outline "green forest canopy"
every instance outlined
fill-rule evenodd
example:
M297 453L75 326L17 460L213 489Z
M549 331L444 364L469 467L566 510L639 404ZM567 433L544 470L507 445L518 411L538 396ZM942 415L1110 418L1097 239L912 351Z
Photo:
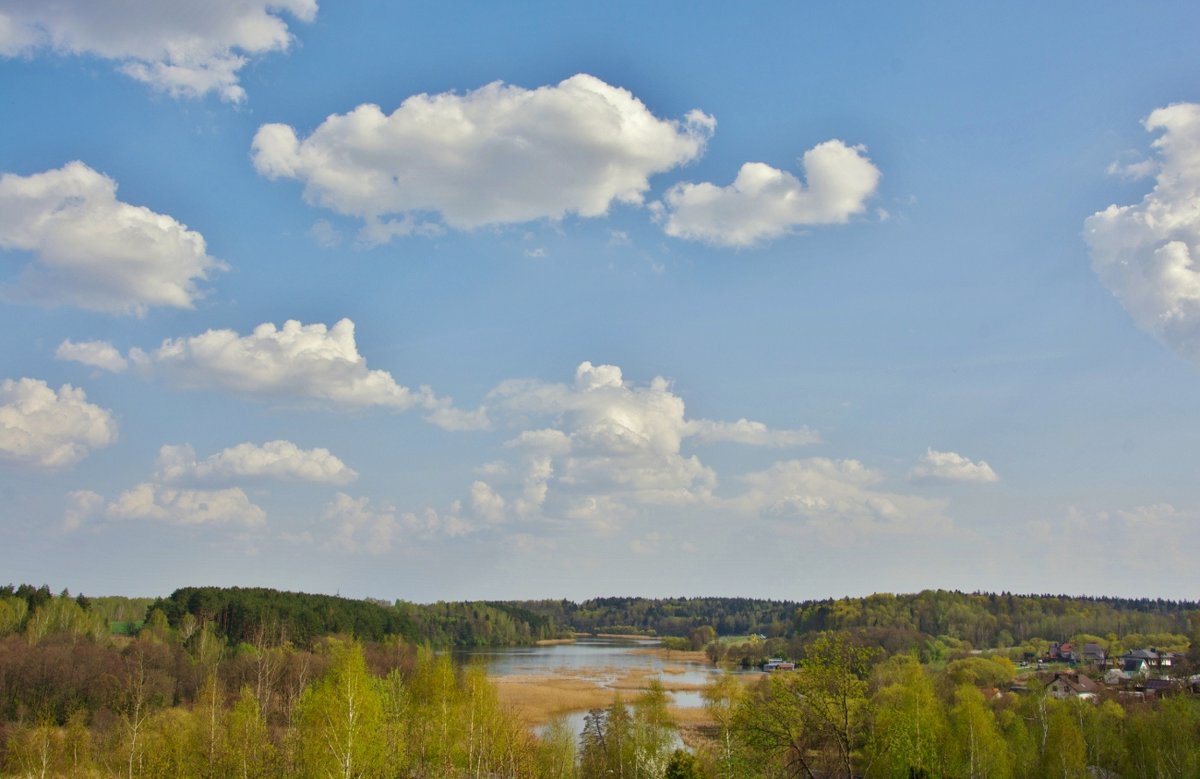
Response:
M1101 636L1191 634L1190 615L1200 612L1199 603L1179 600L975 593L929 589L916 594L877 594L866 597L799 601L709 597L652 599L633 597L594 598L578 603L565 600L442 602L427 604L367 600L257 588L219 587L186 587L158 600L78 597L80 605L101 614L113 624L160 611L171 628L209 623L230 643L292 643L304 647L324 635L343 634L374 642L392 634L416 643L460 647L527 644L572 633L618 632L685 637L707 625L719 636L758 634L773 638L790 638L826 630L888 632L951 638L978 648L1005 648L1035 639L1064 640L1081 634ZM22 614L30 614L53 597L48 586L0 587L0 603L24 601ZM4 623L5 606L0 605L0 626Z

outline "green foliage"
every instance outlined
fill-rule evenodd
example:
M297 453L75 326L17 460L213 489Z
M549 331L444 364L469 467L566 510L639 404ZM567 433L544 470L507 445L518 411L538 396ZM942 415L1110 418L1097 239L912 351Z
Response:
M1027 695L1004 693L1016 669L1006 658L970 651L994 629L997 643L1015 643L1011 652L1044 651L1048 643L1027 631L1051 627L1053 639L1178 650L1200 629L1200 614L1167 602L985 596L938 592L823 602L791 605L734 599L600 599L578 607L566 601L535 603L390 604L255 590L210 590L175 613L171 598L137 614L147 622L139 637L113 639L103 627L112 616L128 616L129 603L52 594L47 587L0 588L0 711L6 776L152 777L273 779L286 776L457 777L721 777L861 776L912 779L943 777L1200 777L1200 700L1186 695L1138 703L1113 698L1095 703L1053 700L1033 682ZM590 713L580 744L562 721L547 728L538 740L501 704L482 667L461 668L450 653L433 651L429 645L529 639L578 614L641 630L675 629L680 646L699 643L730 657L785 656L798 660L798 670L767 675L747 690L740 677L722 673L703 694L716 728L694 754L675 750L665 691L653 684L644 696ZM742 608L765 637L726 642L710 638ZM381 629L381 641L351 640L297 630L311 619L314 626L350 624L342 636ZM805 631L822 607L824 622L849 626L841 632ZM421 647L398 637L387 626L437 640ZM726 621L699 612L704 601L722 609ZM1095 630L1116 614L1122 624Z
M1124 764L1127 775L1174 779L1200 776L1200 705L1195 699L1173 698L1150 710L1138 710L1129 717L1126 735L1127 757Z
M386 759L386 741L383 734L383 700L377 680L368 673L361 647L354 643L335 646L330 667L325 676L305 693L297 713L297 775L308 778L341 777L345 779L373 779L383 776Z
M637 764L632 718L619 693L613 703L607 709L590 711L581 736L580 779L599 779L603 777L633 775Z
M564 715L551 720L544 728L537 746L536 754L537 776L543 779L574 779L576 767L576 736Z
M949 760L952 775L972 779L1006 779L1012 775L1011 763L993 713L986 705L982 694L974 686L964 685L955 689L954 702L948 713L952 743Z
M1072 716L1072 706L1063 702L1052 702L1050 708L1042 757L1042 775L1050 779L1087 779L1087 751L1085 742L1076 718Z
M704 775L702 765L696 756L683 750L676 750L672 752L666 764L663 779L703 779Z
M83 638L98 640L108 635L108 623L102 616L85 610L73 599L68 596L53 597L35 608L25 623L25 634L30 643L36 644L49 634L65 634L76 640Z
M812 630L836 630L883 625L894 628L910 628L931 636L946 636L979 647L999 647L1020 643L1037 636L1059 641L1080 633L1104 635L1111 633L1121 635L1159 631L1182 633L1188 612L1196 609L1196 604L1185 601L1115 598L1071 598L1066 595L1027 595L949 592L937 590L908 595L879 594L866 598L814 601L799 606L794 627L800 634Z
M945 670L948 681L955 688L965 685L990 688L1004 688L1012 681L1016 674L1016 669L1011 661L1003 657L989 657L973 656L952 661L948 663Z
M667 695L659 682L652 681L647 691L636 700L631 712L619 695L607 709L589 711L581 738L579 775L585 779L615 776L662 777L667 770L671 756L670 751L673 740L673 729L667 710Z
M275 775L278 758L264 717L258 703L258 699L247 685L242 690L227 718L223 741L224 747L217 762L218 775L246 779L264 779Z
M0 636L8 635L19 631L23 625L28 612L28 602L24 599L11 596L0 598Z
M861 745L869 718L867 677L873 651L850 642L842 634L822 633L807 647L805 656L795 672L772 674L741 699L734 714L732 729L744 764L765 766L789 776L821 773L833 777L853 777L853 753Z
M936 696L933 681L914 656L901 654L876 667L873 673L873 683L877 689L871 701L871 720L869 736L865 748L866 762L870 767L869 776L905 779L915 776L937 776L943 773L943 752L948 736L948 724L943 706Z
M648 776L661 776L665 770L670 748L674 738L674 726L668 711L668 697L659 679L651 679L647 689L634 703L632 734L635 775Z
M735 717L746 691L741 682L732 674L722 673L709 685L702 692L706 710L717 725L717 737L715 761L718 776L724 779L737 775L739 758L735 746Z
M531 612L553 618L556 623L581 633L633 633L645 635L688 637L699 627L710 626L717 635L743 635L751 633L762 633L769 636L784 634L799 603L795 602L738 598L679 598L653 599L630 597L609 597L586 600L578 604L564 600L522 601L520 605Z
M540 639L557 637L557 628L552 618L536 614L518 604L481 602L414 604L399 601L392 605L376 601L280 591L266 588L203 588L180 588L166 598L156 600L145 613L148 624L155 612L162 612L169 626L178 630L183 641L202 625L209 624L229 644L271 645L289 643L308 648L326 635L345 635L365 641L381 641L390 636L400 636L412 642L438 646L469 647L529 644ZM162 624L152 624L151 629L161 634Z

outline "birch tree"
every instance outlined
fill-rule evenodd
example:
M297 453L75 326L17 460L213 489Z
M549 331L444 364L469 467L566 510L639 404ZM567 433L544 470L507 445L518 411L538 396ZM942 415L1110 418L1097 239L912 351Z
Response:
M325 676L310 689L301 700L297 713L298 767L300 775L309 779L372 779L383 776L386 755L382 699L376 681L367 671L361 647L355 643L334 646L332 663Z

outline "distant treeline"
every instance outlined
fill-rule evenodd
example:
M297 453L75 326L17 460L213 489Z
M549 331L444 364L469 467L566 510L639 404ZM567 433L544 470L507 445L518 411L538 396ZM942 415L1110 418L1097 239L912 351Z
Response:
M157 610L161 611L170 627L187 629L189 625L211 624L230 644L276 645L288 642L306 648L319 638L330 635L352 636L364 641L380 641L389 636L399 636L411 642L446 647L519 645L558 635L554 619L533 613L516 604L477 602L441 602L433 604L394 603L256 588L188 587L150 604L147 619Z
M1155 599L968 593L939 589L904 595L878 594L867 597L800 601L785 601L714 597L653 599L628 597L595 598L578 604L565 600L523 601L518 604L532 612L553 619L557 624L579 632L627 632L686 637L704 626L711 626L719 636L758 634L772 638L785 638L828 630L886 629L954 638L980 648L1015 646L1036 637L1057 641L1081 634L1125 636L1131 634L1188 633L1188 614L1200 609L1200 602Z
M380 641L389 636L440 647L466 647L528 644L570 633L622 632L689 639L702 646L712 637L759 635L769 638L791 639L830 630L905 637L905 644L920 636L950 639L978 648L1013 648L1037 639L1053 641L1084 635L1111 637L1189 634L1189 615L1200 611L1200 603L1174 600L975 593L935 590L903 595L878 594L867 597L798 601L711 597L654 599L631 597L595 598L578 603L567 600L443 602L428 604L367 600L257 588L186 587L157 600L76 595L75 601L92 619L104 619L116 632L134 632L158 612L165 625L188 634L204 624L230 644L311 646L314 641L328 635L349 635L364 641ZM0 633L23 629L25 620L55 598L48 586L0 586Z

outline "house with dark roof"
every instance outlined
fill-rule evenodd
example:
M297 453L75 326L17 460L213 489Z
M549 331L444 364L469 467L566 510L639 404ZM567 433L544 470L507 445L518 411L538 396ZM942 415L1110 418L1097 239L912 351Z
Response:
M1151 678L1146 679L1142 687L1147 696L1153 695L1160 697L1170 693L1175 687L1174 683L1168 679Z
M1147 649L1137 649L1120 656L1119 663L1122 670L1130 674L1146 674L1153 668L1157 667L1158 661L1157 653Z
M1106 663L1106 654L1104 650L1098 643L1089 642L1084 645L1082 652L1082 659L1085 664L1094 665L1100 668L1104 668Z
M1120 667L1129 674L1144 674L1157 670L1171 669L1178 657L1175 653L1158 651L1154 648L1148 649L1137 649L1122 655L1118 659Z
M1094 700L1100 691L1100 686L1094 681L1085 675L1073 672L1055 673L1046 688L1050 695L1058 699L1077 698L1085 700Z

